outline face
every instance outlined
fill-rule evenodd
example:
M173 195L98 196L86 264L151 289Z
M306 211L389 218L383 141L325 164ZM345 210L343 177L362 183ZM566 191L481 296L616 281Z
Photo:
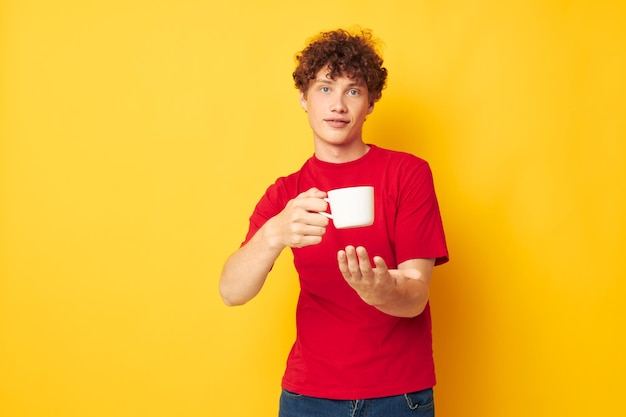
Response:
M366 116L373 111L373 104L370 105L367 86L361 81L342 75L334 80L329 77L327 68L323 68L310 83L306 93L301 93L301 105L307 111L309 120L314 136L316 153L327 151L335 153L340 152L348 153L364 146L362 138L362 129Z

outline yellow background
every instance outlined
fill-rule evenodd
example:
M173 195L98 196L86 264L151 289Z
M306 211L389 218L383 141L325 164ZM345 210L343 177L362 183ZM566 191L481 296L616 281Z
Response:
M312 152L311 134L291 79L295 54L317 31L358 24L370 28L385 42L384 56L390 75L387 89L366 125L366 141L418 154L432 163L452 260L436 270L432 290L436 360L439 382L435 393L438 416L624 416L625 363L626 191L626 7L623 1L543 0L355 1L316 3L286 1L4 0L0 6L0 233L0 417L275 416L284 361L294 335L294 310L297 285L288 252L280 258L262 294L243 308L223 307L216 290L222 262L242 241L253 205L274 178L295 171Z

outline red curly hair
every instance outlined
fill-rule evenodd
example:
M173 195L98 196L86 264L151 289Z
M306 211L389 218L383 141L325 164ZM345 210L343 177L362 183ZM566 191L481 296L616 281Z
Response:
M296 55L297 66L293 74L296 87L305 94L310 82L315 79L317 72L328 65L330 78L335 79L343 74L351 78L363 80L367 86L369 94L369 99L372 104L380 99L382 95L382 91L385 86L387 75L387 69L382 67L383 59L378 52L379 42L375 40L370 30L362 30L354 33L341 29L328 32L323 32L310 40L307 47Z

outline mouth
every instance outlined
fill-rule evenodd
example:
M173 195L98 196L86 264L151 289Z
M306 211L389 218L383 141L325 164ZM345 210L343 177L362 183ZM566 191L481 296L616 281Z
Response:
M330 126L336 128L341 128L346 126L349 124L349 120L340 118L329 118L323 120Z

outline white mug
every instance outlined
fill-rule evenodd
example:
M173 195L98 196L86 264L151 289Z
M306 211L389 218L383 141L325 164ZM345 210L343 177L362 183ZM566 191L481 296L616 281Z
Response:
M335 228L341 229L368 226L374 223L374 190L372 186L359 186L336 189L328 191L328 198L323 199L329 203L331 213L323 212L319 213L333 220Z

